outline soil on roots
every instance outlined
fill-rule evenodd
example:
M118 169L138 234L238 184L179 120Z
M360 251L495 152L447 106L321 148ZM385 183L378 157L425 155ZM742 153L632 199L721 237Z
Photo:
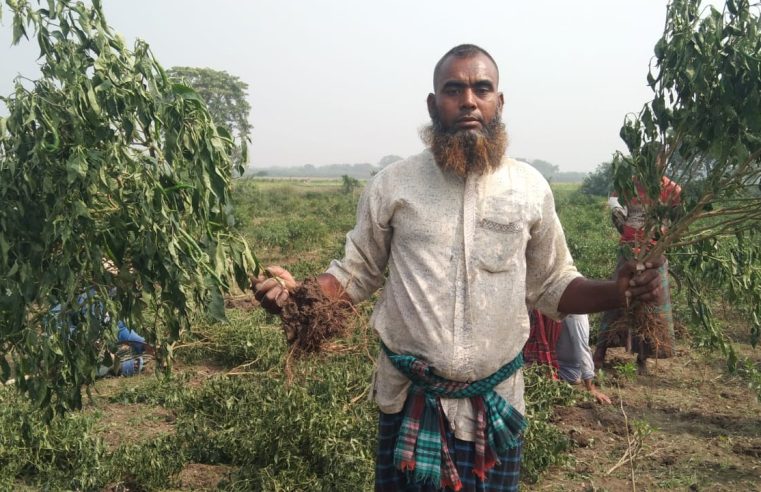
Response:
M611 339L616 339L630 351L637 352L643 357L667 358L673 356L673 344L668 323L649 305L638 303L623 311L622 316L612 324Z
M319 285L315 279L308 279L292 292L282 310L282 326L293 355L297 356L321 351L327 341L342 335L348 331L351 311L351 305L346 301L331 299L324 295Z

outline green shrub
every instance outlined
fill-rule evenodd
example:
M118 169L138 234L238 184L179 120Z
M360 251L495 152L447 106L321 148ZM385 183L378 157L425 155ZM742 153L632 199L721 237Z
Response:
M121 446L111 455L109 462L109 473L112 477L111 484L124 486L126 490L155 490L169 487L172 483L173 478L188 463L184 444L172 435L164 435L146 442L128 443Z
M93 416L75 412L54 418L49 424L45 423L42 412L32 408L28 400L18 395L13 388L0 388L0 490L10 490L18 488L18 482L45 489L92 490L103 485L105 478L98 473L105 461L106 455L103 441L93 434Z
M289 384L284 377L216 378L199 390L194 398L188 400L184 410L178 419L178 434L193 461L208 463L222 463L240 467L226 488L241 490L251 487L256 490L370 490L374 466L375 430L376 409L367 401L352 402L368 383L371 365L356 355L351 355L311 364L307 374L302 374Z
M552 465L565 463L569 457L567 453L570 448L570 442L566 435L549 422L555 407L559 405L569 405L575 402L576 394L572 387L566 383L554 380L550 377L547 366L535 364L524 368L525 388L525 397L527 409L528 428L525 432L521 466L521 481L528 483L535 483L540 478L542 472Z

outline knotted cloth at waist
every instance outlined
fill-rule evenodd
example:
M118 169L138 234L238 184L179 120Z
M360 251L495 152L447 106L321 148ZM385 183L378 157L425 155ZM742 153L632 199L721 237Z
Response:
M517 372L523 365L522 352L488 377L470 383L453 381L434 374L434 368L426 362L414 356L396 354L382 343L383 350L397 369L410 379L412 383L406 401L403 419L394 452L394 464L400 470L408 473L415 482L429 481L437 487L450 487L457 492L463 487L448 449L445 431L445 422L440 398L469 398L474 410L476 424L475 435L475 457L472 471L483 481L488 470L498 462L498 455L520 444L520 435L526 426L526 420L517 410L494 391L496 386Z

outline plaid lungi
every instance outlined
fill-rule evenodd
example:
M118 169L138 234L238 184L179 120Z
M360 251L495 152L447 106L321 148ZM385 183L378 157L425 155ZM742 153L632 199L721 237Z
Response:
M472 472L476 447L473 442L456 439L447 425L446 436L448 446L452 453L463 487L462 492L498 492L519 490L519 483L521 452L521 444L499 455L500 463L491 468L484 483ZM379 429L376 462L376 473L375 488L376 492L432 492L442 490L434 487L428 482L423 484L409 483L406 474L398 470L394 464L394 451L401 424L405 413L385 414L381 412L379 419Z
M650 305L651 312L662 319L663 326L669 331L658 336L661 343L657 348L648 346L640 347L636 337L632 337L632 343L631 350L645 357L666 358L670 357L674 354L675 339L672 308L669 288L668 269L668 262L665 262L658 270L660 277L663 295L660 303ZM608 311L603 314L598 335L598 345L609 347L627 346L628 333L613 329L613 324L624 315L624 309L620 308ZM616 271L627 260L623 257L619 256Z
M529 312L530 324L530 335L524 347L523 352L524 361L528 364L535 363L547 365L553 368L553 379L557 379L557 373L559 370L556 351L556 347L562 328L562 323L554 320L546 316L536 309Z

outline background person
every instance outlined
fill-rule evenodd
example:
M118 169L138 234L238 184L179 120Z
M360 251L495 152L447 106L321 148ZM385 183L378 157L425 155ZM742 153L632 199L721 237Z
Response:
M562 322L554 320L535 309L529 311L530 329L529 337L523 350L523 355L525 363L537 363L547 365L553 368L551 373L553 379L557 380L559 368L556 350L557 343L562 330Z
M590 326L587 314L573 314L567 316L563 321L556 347L557 360L559 368L557 373L561 379L572 384L583 384L584 388L593 396L598 403L605 404L611 404L611 399L594 385L594 378L595 374L592 353L589 346L589 340Z
M597 389L593 382L595 374L592 353L588 343L589 335L589 323L587 314L569 315L560 322L550 319L537 310L531 310L529 315L531 324L530 336L523 350L524 360L528 363L538 363L552 367L551 375L553 379L566 381L571 384L583 384L584 388L593 396L598 403L611 404L609 397Z

